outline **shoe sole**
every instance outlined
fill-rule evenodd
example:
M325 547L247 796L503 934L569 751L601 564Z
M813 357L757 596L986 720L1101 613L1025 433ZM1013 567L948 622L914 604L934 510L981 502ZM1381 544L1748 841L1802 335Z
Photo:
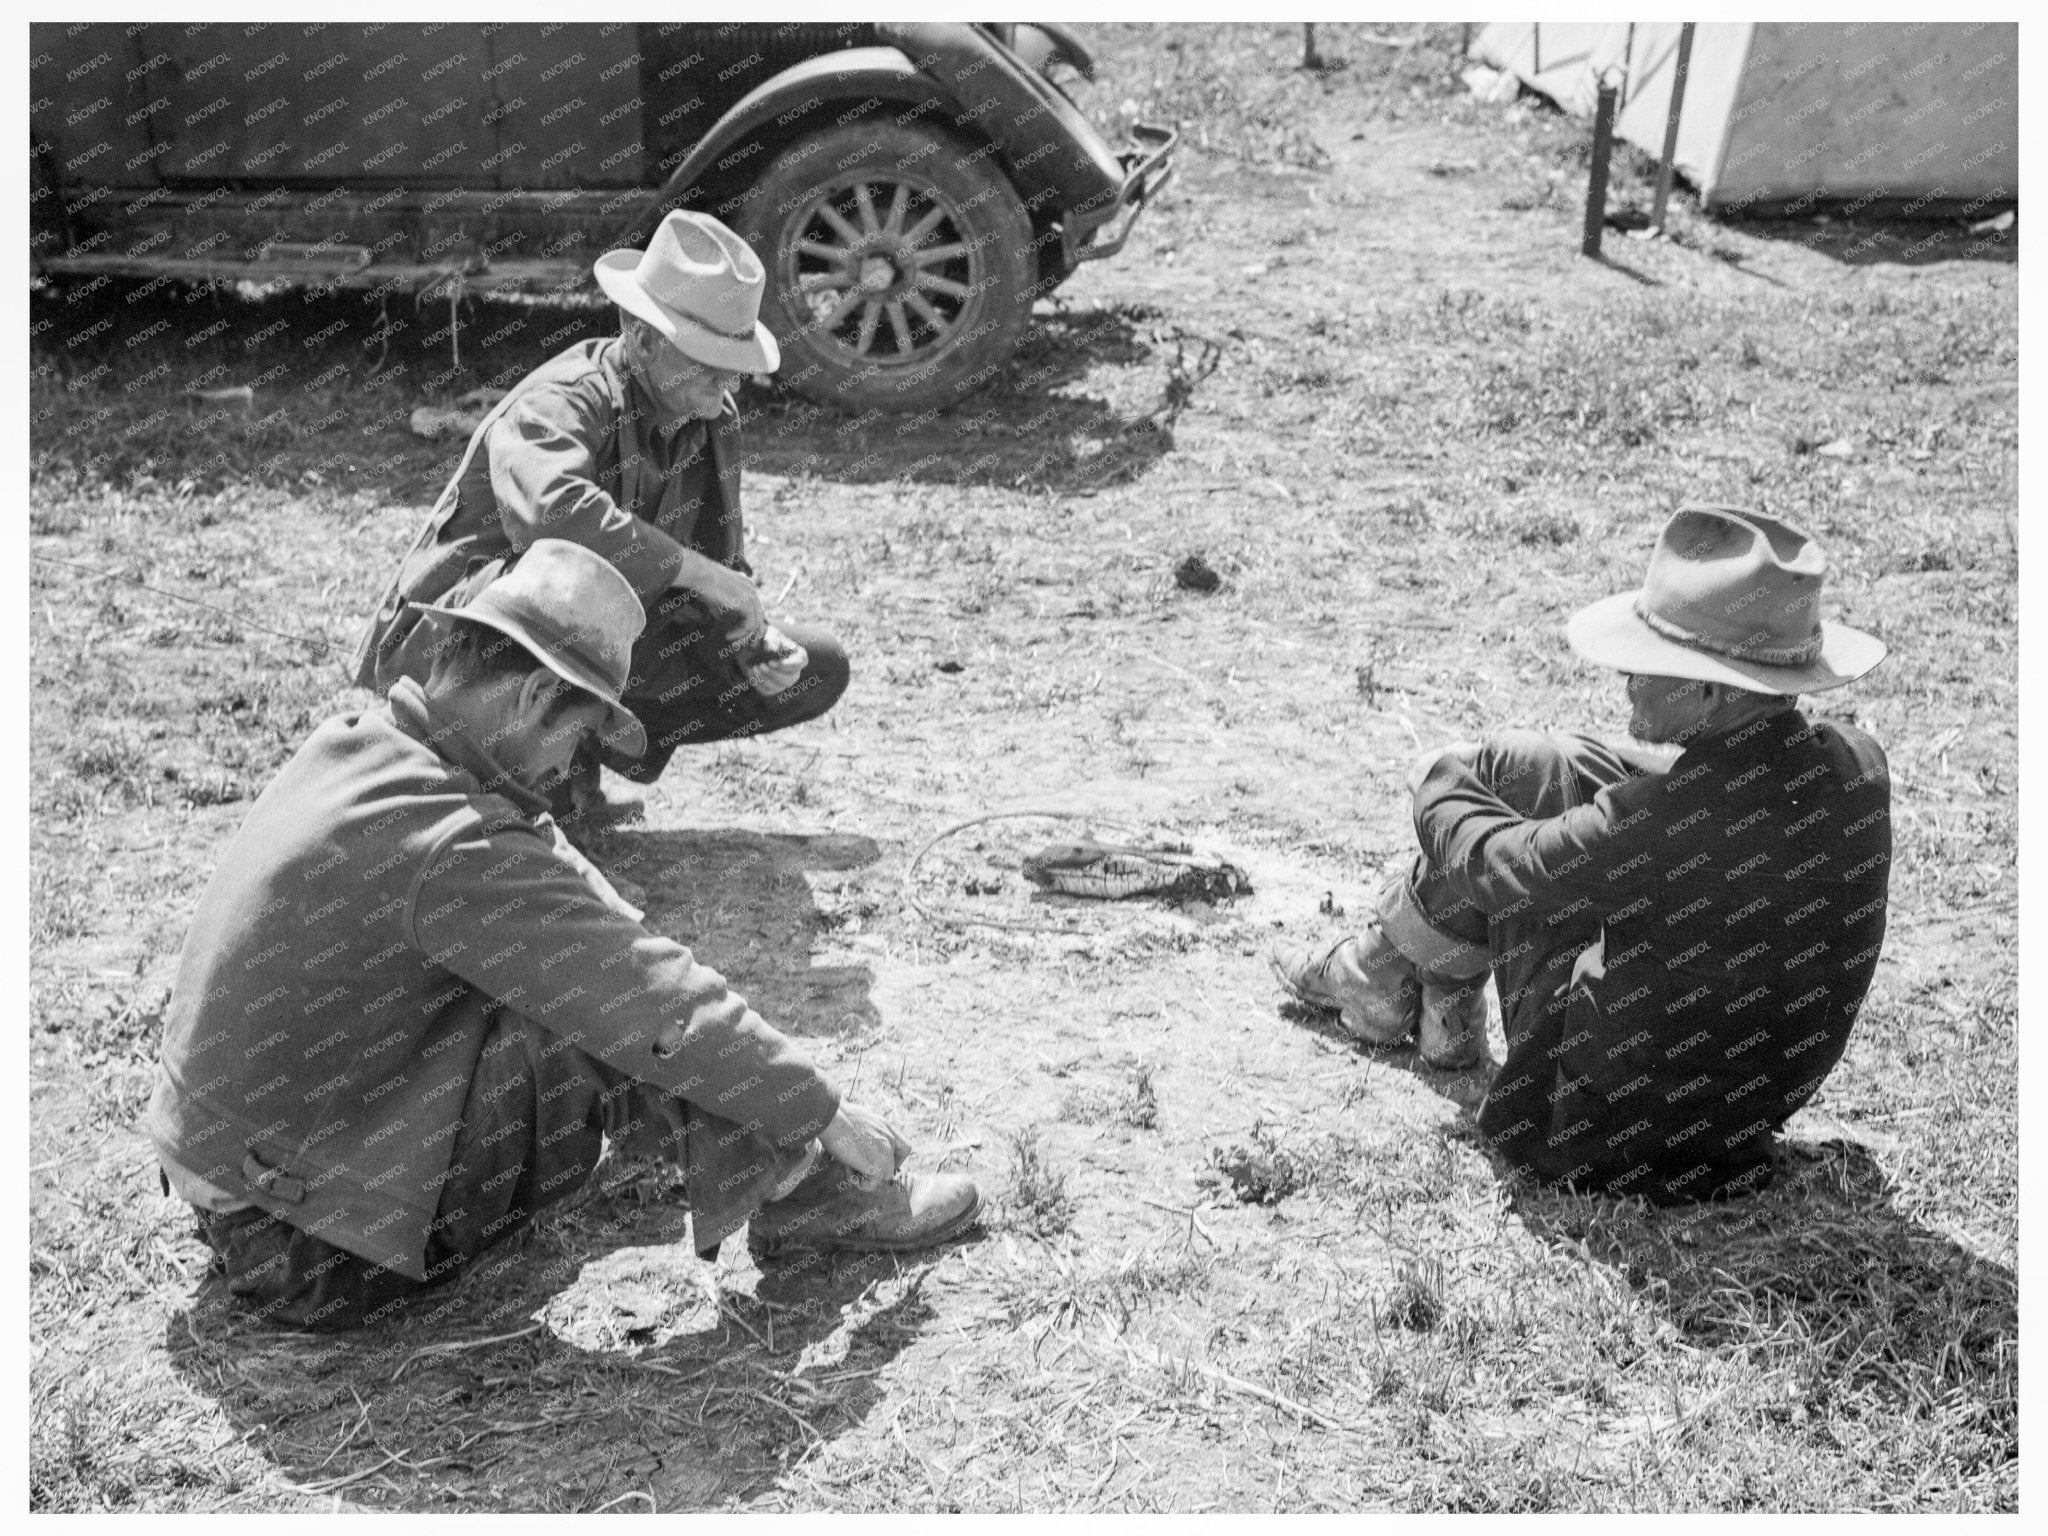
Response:
M773 1261L805 1254L862 1253L915 1253L939 1246L962 1235L978 1222L983 1208L982 1197L977 1189L972 1205L944 1225L910 1239L892 1240L834 1237L815 1242L802 1239L749 1239L749 1251L756 1261Z
M1434 1057L1418 1051L1418 1058L1434 1070L1450 1072L1464 1070L1477 1064L1482 1058L1483 1052L1477 1051L1458 1057Z

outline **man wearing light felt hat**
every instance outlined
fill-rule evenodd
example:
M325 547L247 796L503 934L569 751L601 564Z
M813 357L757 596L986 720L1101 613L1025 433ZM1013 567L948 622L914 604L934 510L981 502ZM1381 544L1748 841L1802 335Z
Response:
M181 952L149 1123L167 1183L192 1205L231 1288L277 1322L323 1329L370 1323L430 1283L454 1278L538 1211L579 1189L607 1144L682 1167L696 1246L709 1252L743 1222L759 1258L796 1251L913 1251L971 1226L980 1196L964 1176L901 1174L908 1145L881 1118L857 1105L687 949L652 931L549 820L545 796L593 736L628 758L646 748L646 729L621 697L645 611L617 567L576 543L540 538L511 569L461 607L423 607L427 682L398 678L381 707L324 722L258 798L201 896Z
M1796 696L1852 683L1884 658L1876 638L1820 617L1825 557L1808 533L1757 511L1690 503L1662 529L1641 591L1603 599L1572 616L1566 636L1580 656L1625 674L1634 738L1684 748L1674 760L1580 736L1516 730L1421 755L1409 778L1420 856L1379 892L1367 930L1331 945L1276 947L1275 972L1299 999L1335 1009L1350 1032L1377 1045L1418 1037L1421 1057L1442 1068L1468 1067L1484 1057L1484 987L1490 976L1499 994L1508 1050L1478 1113L1479 1128L1512 1168L1537 1177L1664 1202L1740 1195L1769 1181L1772 1137L1840 1059L1884 941L1890 843L1886 757L1865 731L1802 714Z
M621 311L618 336L574 345L524 378L478 427L428 521L383 598L356 658L357 682L380 693L401 676L424 680L427 654L415 604L463 605L542 536L574 541L600 554L620 571L648 611L649 625L635 649L625 698L649 729L648 749L637 759L607 748L585 753L555 800L558 813L605 812L598 788L598 761L642 784L656 780L676 747L783 729L826 713L848 684L848 658L833 637L816 627L769 622L745 560L741 507L742 425L727 391L744 375L774 372L780 361L776 340L758 320L765 270L747 243L708 214L677 210L665 218L644 251L612 251L595 262L594 277Z

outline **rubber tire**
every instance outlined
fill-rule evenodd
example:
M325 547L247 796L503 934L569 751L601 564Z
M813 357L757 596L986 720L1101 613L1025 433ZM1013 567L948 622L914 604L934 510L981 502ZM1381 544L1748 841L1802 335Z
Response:
M760 315L784 350L779 376L799 393L846 411L917 411L952 406L986 381L1013 355L1028 326L1039 277L1030 221L1005 173L990 154L963 165L956 162L972 152L956 135L924 125L905 126L884 119L855 122L798 140L775 158L747 194L733 226L752 245L768 273ZM890 172L947 205L949 216L968 245L969 295L951 327L951 340L915 365L872 367L853 348L817 330L779 256L794 235L801 206L825 183L863 169Z

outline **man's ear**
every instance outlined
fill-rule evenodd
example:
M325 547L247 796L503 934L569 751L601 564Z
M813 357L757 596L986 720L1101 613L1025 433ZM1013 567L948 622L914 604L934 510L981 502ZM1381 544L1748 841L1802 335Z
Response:
M536 721L544 717L559 690L567 685L550 669L538 666L528 674L522 683L516 701L516 714L520 719Z

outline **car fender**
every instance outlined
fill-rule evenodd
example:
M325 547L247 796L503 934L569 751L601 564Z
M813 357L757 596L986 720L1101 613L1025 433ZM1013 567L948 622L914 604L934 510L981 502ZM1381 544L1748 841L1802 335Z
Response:
M689 194L704 186L715 196L730 193L735 182L757 173L788 143L807 131L834 126L840 118L874 100L932 109L943 120L959 109L944 87L893 46L844 49L807 59L762 82L716 121L637 216L613 237L621 245L642 245L666 210L682 205Z
M1024 205L1040 217L1095 224L1112 215L1124 180L1124 167L1091 122L1059 89L979 30L958 23L878 23L877 33L949 90L959 103L954 127L970 128L995 145Z
M1045 66L1049 61L1062 60L1074 68L1084 80L1096 79L1096 66L1092 53L1072 29L1057 22L1015 23L1008 40L1010 48L1028 65L1042 74L1048 73Z

